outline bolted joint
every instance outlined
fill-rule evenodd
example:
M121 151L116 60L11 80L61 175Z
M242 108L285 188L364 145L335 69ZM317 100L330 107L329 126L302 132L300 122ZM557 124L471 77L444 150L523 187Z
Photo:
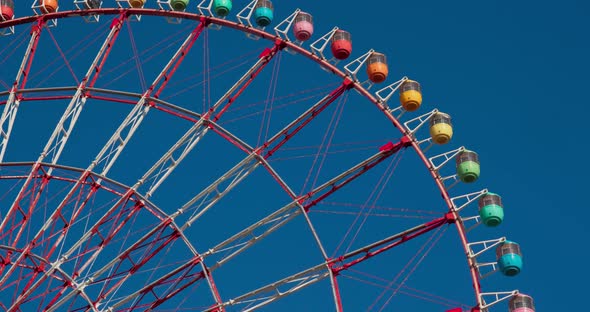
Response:
M278 38L275 41L275 45L279 51L280 50L281 50L285 48L286 46L287 45L285 40Z
M127 11L124 11L120 13L120 15L111 22L110 29L114 28L115 27L120 27L123 23L128 17Z
M400 141L403 146L404 147L408 147L412 145L413 140L410 136L406 135L404 135L401 139Z
M208 18L204 16L202 16L199 20L200 23L203 24L204 27L208 27L211 23L211 22L210 18Z
M447 223L451 224L455 223L457 219L454 213L452 212L447 212L444 217Z
M52 176L50 175L44 174L42 178L42 182L44 183L48 183L52 178Z
M333 259L337 261L331 261L332 260L328 259L329 264L328 265L330 270L334 276L338 276L342 270L346 269L342 266L336 266L336 264L337 262L341 262L343 260L342 257L338 257L340 258Z
M346 90L348 90L354 87L355 82L352 80L348 77L349 76L345 77L343 84Z

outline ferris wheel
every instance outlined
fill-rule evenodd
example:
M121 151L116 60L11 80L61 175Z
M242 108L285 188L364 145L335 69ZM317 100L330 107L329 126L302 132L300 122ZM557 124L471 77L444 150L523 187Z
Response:
M342 28L316 24L311 13L295 8L280 18L271 0L236 1L228 0L31 0L28 13L11 0L0 0L1 86L0 201L0 311L122 311L139 310L176 311L329 310L496 311L535 312L533 298L513 289L506 277L518 276L524 265L519 244L503 235L504 208L500 194L474 186L480 179L479 154L463 146L454 146L451 114L426 106L419 81L401 75L392 79L386 55L373 49L353 48L352 34Z

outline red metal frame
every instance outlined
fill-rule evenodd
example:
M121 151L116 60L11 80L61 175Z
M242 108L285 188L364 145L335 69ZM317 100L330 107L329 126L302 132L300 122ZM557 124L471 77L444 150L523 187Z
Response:
M195 14L184 12L177 12L146 9L127 9L105 8L85 11L71 11L59 12L45 15L41 17L34 16L21 18L0 23L0 27L8 27L21 24L30 23L36 21L43 22L50 19L63 18L72 16L96 14L109 15L117 14L128 15L149 15L173 17L194 20L199 20L232 28L245 32L270 40L275 40L274 36L263 31L226 20L209 17L205 17ZM324 67L334 74L344 79L346 75L336 67L310 52L301 47L289 42L283 42L284 46L295 52L308 58ZM385 106L381 103L358 83L352 82L350 87L355 89L360 93L376 105L390 120L394 126L403 132L403 127L395 117L389 112ZM438 226L459 219L458 213L452 210L452 204L449 196L442 182L438 177L435 172L431 171L431 174L438 188L450 211L442 220L436 222L444 222ZM477 301L481 292L479 281L479 276L472 259L468 259L470 271ZM421 150L417 142L412 140L407 143L415 149L427 168L430 167L429 161ZM457 226L459 235L466 252L468 252L467 241L465 230L460 222L454 222ZM382 248L388 249L404 241L402 240Z

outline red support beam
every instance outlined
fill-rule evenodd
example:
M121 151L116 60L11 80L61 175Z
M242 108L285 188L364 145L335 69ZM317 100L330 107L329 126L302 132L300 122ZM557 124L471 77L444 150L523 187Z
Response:
M346 91L353 87L353 83L350 79L346 78L342 84L313 107L313 109L307 111L301 116L282 130L277 135L273 136L270 140L263 144L261 148L257 151L258 155L265 151L264 157L266 159L273 155L276 151L282 147L285 143L302 129Z
M393 248L431 231L447 224L455 222L455 219L446 214L443 217L433 220L387 238L378 242L366 246L336 258L329 260L329 262L336 263L343 263L339 266L333 265L332 269L333 273L337 275L340 272Z

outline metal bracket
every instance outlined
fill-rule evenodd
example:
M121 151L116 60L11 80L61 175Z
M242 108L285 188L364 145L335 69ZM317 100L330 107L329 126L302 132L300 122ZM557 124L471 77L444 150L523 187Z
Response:
M487 193L488 193L488 189L483 189L483 190L459 196L454 197L450 199L452 203L453 209L453 210L458 212L465 208L467 206ZM466 202L460 206L457 207L457 201L462 200L466 198Z
M514 291L502 292L497 292L481 293L479 296L479 308L480 308L482 312L488 312L488 308L498 303L506 300L518 294L520 292L517 290L512 290ZM495 300L489 303L486 303L485 298L486 297L491 297Z
M42 0L35 0L32 6L31 7L36 15L45 15L44 11L47 12L46 6L45 5ZM47 20L46 25L48 27L56 27L57 25L57 19L50 19L52 20ZM59 12L59 7L58 5L55 12Z
M117 4L119 8L132 8L131 3L130 5L129 0L116 0ZM129 16L129 20L132 21L140 21L141 19L141 15L131 15L133 16Z
M498 271L498 267L497 262L487 262L485 263L477 263L475 264L479 273L479 276L483 279L484 279L490 276ZM487 268L485 269L491 268L487 272L482 274L482 268Z
M409 77L405 76L400 79L401 80L396 81L385 87L375 92L376 95L379 101L380 102L384 104L388 107L389 107L387 102L408 78ZM403 108L400 104L400 106L396 108L391 110L391 111L396 110L400 108L404 109Z
M375 51L372 49L367 52L361 56L344 66L344 69L353 80L353 81L358 82L357 74L368 59ZM366 89L369 90L373 86L373 82L368 79L359 83ZM356 65L356 66L353 70L352 67Z
M157 3L160 8L160 9L170 11L175 11L172 6L170 2L172 0L157 0ZM165 17L168 23L173 24L181 24L182 20L181 18L165 16L167 17ZM185 8L182 12L186 11L186 9Z
M438 109L434 109L434 110L422 115L409 120L404 123L404 126L406 130L406 134L412 135L413 136L416 132L418 130L426 123L428 122L433 115L439 112ZM412 125L417 123L417 125L412 128Z
M288 35L288 32L292 26L293 23L295 19L301 10L298 7L294 12L276 26L274 28L276 35L281 38L287 41L291 41ZM301 45L302 41L294 41L300 45Z
M250 27L257 28L263 30L266 28L264 27L258 27L253 25L250 20L256 6L258 2L258 0L253 0L235 16L238 18L239 23L246 25ZM247 33L246 36L251 39L256 40L261 39L257 36Z
M506 241L506 237L502 237L502 238L490 240L468 243L467 245L469 249L469 254L468 256L473 259L479 256L489 250ZM475 251L473 247L479 247L482 249L478 251Z
M335 26L332 30L315 41L310 45L311 51L314 55L318 56L320 59L325 60L334 65L338 64L339 60L333 57L327 60L323 53L326 48L330 42L335 33L339 28ZM324 67L321 68L324 69Z
M431 165L431 170L436 171L437 171L450 161L452 159L456 157L457 155L465 150L463 146L459 148L448 152L446 152L429 158L429 161ZM440 159L444 159L443 161L438 164L436 163L438 163Z
M464 225L469 222L469 223L473 221L474 223L474 224L464 230L466 231L464 232L468 233L477 227L482 224L480 220L481 219L479 215L475 215L475 216L463 218L461 218L461 221Z
M408 78L406 75L399 80L375 92L379 102L381 103L383 108L388 110L390 114L394 115L395 118L399 120L406 112L402 105L400 105L394 108L390 108L388 104L389 100L401 86ZM430 146L427 146L424 152L428 150ZM430 142L431 137L425 140Z
M228 17L226 16L220 17L216 17L212 10L212 8L214 0L203 0L198 4L197 8L200 14L202 15L206 15L222 19L226 19ZM211 23L207 26L211 29L217 30L221 29L222 26L218 24ZM205 5L204 5L207 1L208 3L209 4Z
M84 11L84 10L101 8L103 3L101 0L97 8L90 7L92 6L87 2L90 0L74 0L74 4L77 9L80 10ZM96 14L92 14L88 15L84 15L82 16L85 21L86 22L91 23L98 22L100 18L100 15Z

